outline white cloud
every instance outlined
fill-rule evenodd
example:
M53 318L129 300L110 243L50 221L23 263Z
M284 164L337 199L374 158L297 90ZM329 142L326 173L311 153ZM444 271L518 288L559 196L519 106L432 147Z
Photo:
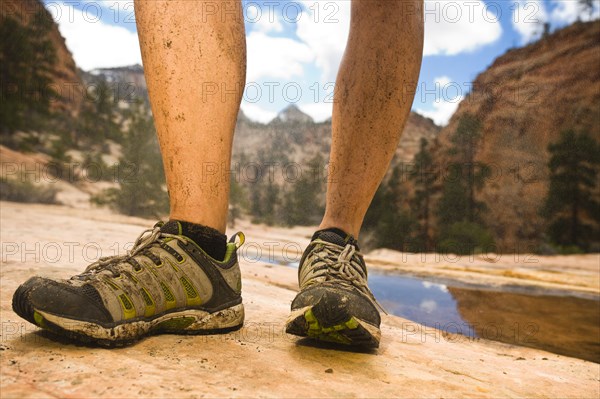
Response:
M549 4L541 0L519 0L514 4L518 7L513 8L512 23L514 28L520 35L522 44L527 44L540 38L544 31L544 23L551 23L555 27L561 27L572 23L578 20L585 21L594 20L600 18L600 0L593 0L591 14L578 0L552 0ZM550 10L547 9L548 4L550 5Z
M576 21L581 11L580 6L578 1L574 1L561 1L555 2L555 7L551 13L551 18L553 21L566 23L568 24Z
M428 299L424 300L420 303L419 308L426 313L430 314L430 313L434 312L437 308L438 307L436 301Z
M447 286L442 284L433 283L428 281L423 281L422 283L423 287L428 289L432 288L436 288L443 292L448 292Z
M452 83L452 79L450 77L446 76L442 76L434 79L434 82L436 86L436 90L439 92L445 87L451 84Z
M565 25L570 24L579 19L583 21L588 21L600 18L600 0L593 0L591 14L588 11L584 6L577 1L571 0L553 0L552 3L554 6L550 16L551 21L559 25Z
M548 22L548 17L545 4L540 0L518 0L513 7L512 23L514 28L520 35L522 44L526 44L532 41L539 39L542 35L544 31L544 23Z
M449 101L443 100L434 102L433 105L434 111L428 111L417 109L416 112L428 118L430 118L439 126L446 126L458 107L462 98L455 101Z
M334 82L336 77L338 68L345 49L349 31L350 13L350 1L330 1L322 3L318 3L313 0L302 0L305 10L298 21L296 34L311 50L314 54L316 66L321 70L321 82Z
M305 44L289 38L275 37L269 36L261 32L251 32L247 37L247 81L252 82L262 78L271 78L290 79L295 76L303 76L304 72L304 64L313 61L314 56L309 47Z
M250 120L260 122L265 124L271 121L277 114L277 112L267 110L254 103L249 103L244 101L241 105L241 109L242 109L244 113Z
M49 9L59 26L60 33L66 40L66 45L71 52L77 65L84 70L90 70L95 68L125 66L135 64L141 64L141 56L137 34L129 31L124 27L109 25L98 20L91 8L84 12L64 3L53 3Z
M272 111L265 109L258 104L243 101L241 107L245 115L251 120L267 124L277 116L278 112ZM301 111L312 117L315 122L322 122L331 117L333 103L309 103L307 104L296 104Z
M502 28L496 10L490 7L480 0L474 0L445 1L424 1L425 31L424 55L456 55L462 53L474 51L484 46L495 42L502 36Z
M455 55L476 50L497 41L502 36L502 28L495 10L486 6L482 0L473 1L427 1L425 13L425 36L424 55ZM315 63L321 71L321 81L326 82L334 82L345 48L349 31L350 13L350 2L346 1L327 2L330 6L326 14L323 5L319 9L319 15L315 14L314 0L306 0L302 2L306 9L297 26L297 36L312 49L315 55ZM421 113L433 119L439 124L445 125L462 100L462 96L451 99L443 99L433 103L433 111L421 111ZM326 104L309 104L299 106L316 120L324 120L331 115L331 107ZM440 81L440 84L444 85L449 82Z
M318 103L297 104L301 111L307 114L312 117L315 122L322 122L326 120L331 117L333 104L332 103L316 102Z
M129 0L85 0L81 2L84 3L98 3L105 8L109 9L111 8L116 10L118 6L119 7L123 8L125 4L127 4ZM128 6L128 9L131 9L131 6Z
M495 42L502 36L502 28L499 19L492 8L487 7L482 0L462 0L449 2L440 0L425 2L425 32L424 55L456 55L462 53L474 51L484 46ZM332 1L326 3L329 8L322 6L318 8L319 14L315 13L314 0L302 0L306 10L297 24L297 36L315 52L316 64L322 71L322 81L334 81L346 44L349 31L350 13L350 1Z
M275 32L283 32L283 26L276 14L270 15L266 14L257 15L255 16L248 16L249 26L255 31L264 33Z
M460 86L455 83L448 76L442 76L434 79L436 90L436 99L432 104L434 110L425 110L417 108L416 112L424 116L432 119L437 125L442 126L447 125L452 115L454 114L460 103L464 98L461 90L459 90Z

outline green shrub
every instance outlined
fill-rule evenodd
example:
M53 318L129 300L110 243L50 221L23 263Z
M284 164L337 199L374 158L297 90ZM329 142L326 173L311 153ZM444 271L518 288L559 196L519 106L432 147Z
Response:
M119 212L127 215L151 218L161 217L168 213L169 207L169 200L167 192L164 188L165 178L161 156L152 117L145 104L140 102L131 104L127 114L129 121L122 148L123 153L116 169L112 169L113 174L118 180L118 187L110 188L91 198L92 203L99 205L107 205Z
M556 244L549 242L545 242L540 246L540 250L539 252L543 255L574 255L587 253L584 249L575 245L562 245Z
M549 166L550 182L547 195L540 214L547 220L547 234L551 242L557 246L560 253L570 253L577 250L589 251L592 247L600 245L600 197L598 193L598 184L600 173L600 144L596 138L586 132L578 133L569 130L562 133L559 140L547 146L550 156Z
M445 253L465 254L487 252L496 250L493 237L489 231L479 224L464 221L453 224L441 234L438 248L438 252Z
M16 179L10 179L3 177L0 180L0 200L28 203L33 203L54 204L58 203L56 197L58 190L54 187L38 185L26 180Z

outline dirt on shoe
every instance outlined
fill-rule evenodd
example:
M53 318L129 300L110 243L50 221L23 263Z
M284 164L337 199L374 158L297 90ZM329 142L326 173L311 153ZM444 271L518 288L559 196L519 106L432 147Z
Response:
M15 291L12 302L13 310L24 319L50 332L86 343L110 346L122 346L134 342L147 335L163 333L198 334L223 333L241 328L244 321L244 310L241 294L241 277L237 256L235 239L239 236L243 244L243 233L235 234L228 244L225 259L218 261L210 257L192 240L181 234L181 226L178 222L172 221L165 224L160 222L140 235L127 255L103 258L87 267L85 271L66 280L37 277L30 278Z

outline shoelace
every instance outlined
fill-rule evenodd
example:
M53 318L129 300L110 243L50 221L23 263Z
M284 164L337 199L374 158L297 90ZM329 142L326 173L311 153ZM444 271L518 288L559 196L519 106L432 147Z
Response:
M363 293L373 300L380 310L386 314L389 314L376 299L368 287L367 282L367 276L361 265L356 259L359 254L354 245L348 244L342 249L336 245L325 241L321 241L322 249L315 253L315 258L310 266L316 266L314 277L326 276L326 281L334 280L338 283L354 286ZM316 265L321 261L321 265Z
M187 244L186 238L178 235L161 232L159 223L155 227L146 230L141 233L136 240L132 249L128 251L125 255L119 255L99 258L99 260L89 265L80 276L83 276L96 274L104 270L108 270L116 277L121 274L117 267L120 263L127 262L131 260L137 264L137 262L132 258L137 255L144 254L143 252L152 245L159 242L160 238L172 238L181 241L185 244Z

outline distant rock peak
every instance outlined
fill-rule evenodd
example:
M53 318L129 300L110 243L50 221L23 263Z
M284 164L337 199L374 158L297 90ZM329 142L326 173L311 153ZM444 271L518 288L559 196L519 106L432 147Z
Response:
M291 104L277 114L277 115L272 122L288 123L292 122L307 123L314 123L314 120L308 115L300 110L300 108L294 104Z

